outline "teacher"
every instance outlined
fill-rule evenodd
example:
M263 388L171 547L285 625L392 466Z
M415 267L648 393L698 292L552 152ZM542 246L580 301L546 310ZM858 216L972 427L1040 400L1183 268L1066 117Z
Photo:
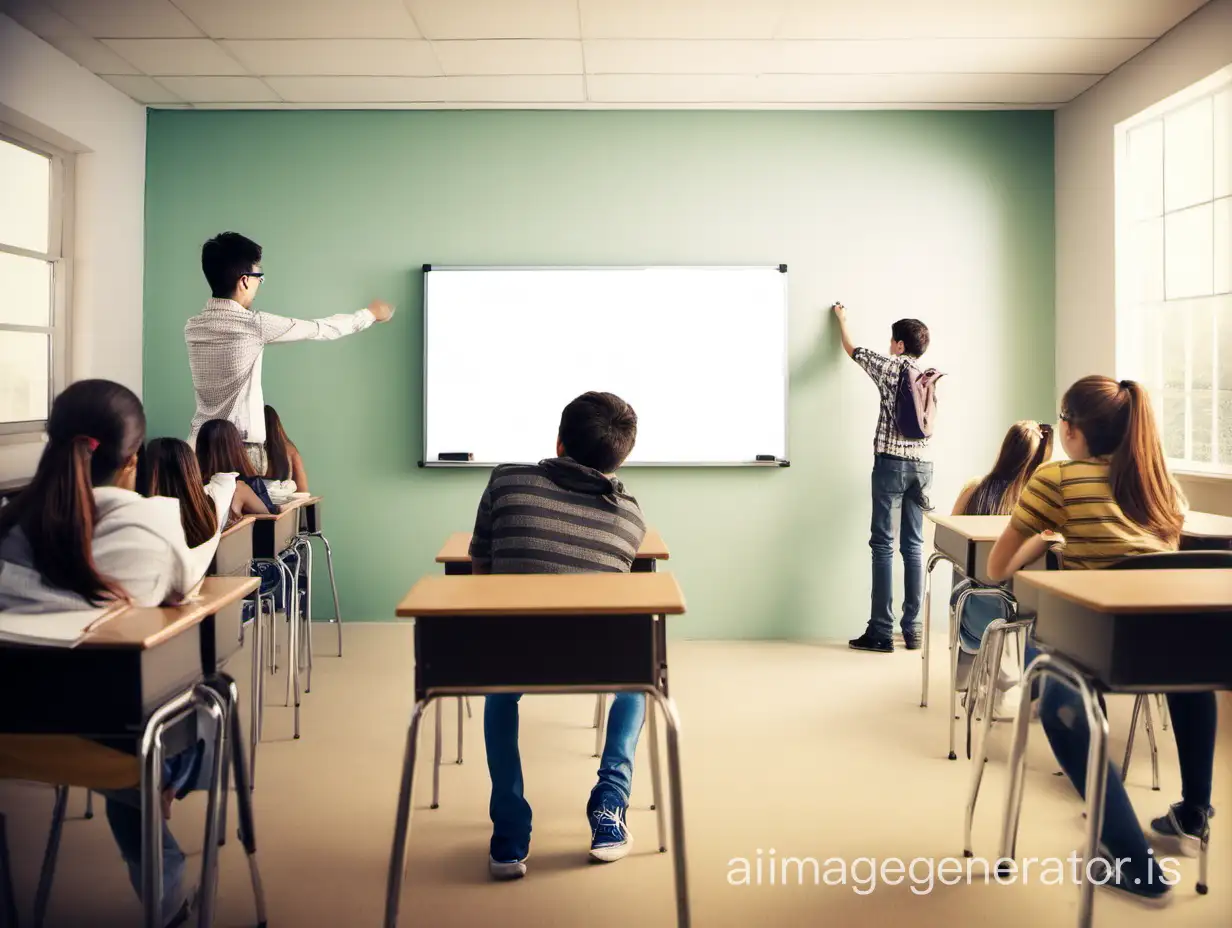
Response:
M264 401L262 389L262 354L266 344L334 340L366 330L375 322L388 322L395 313L392 304L376 299L366 309L309 321L305 321L250 310L264 277L261 245L238 233L225 231L206 242L202 249L202 268L212 294L201 313L187 320L185 336L196 401L189 441L193 445L202 424L214 419L228 420L238 428L249 456L260 475L266 473Z

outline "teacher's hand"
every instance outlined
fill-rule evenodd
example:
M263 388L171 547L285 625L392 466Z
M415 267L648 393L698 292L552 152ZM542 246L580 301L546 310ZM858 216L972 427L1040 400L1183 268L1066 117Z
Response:
M843 304L837 302L833 304L832 309L837 319L841 322L846 322L846 310Z
M393 305L383 300L374 300L367 307L374 317L377 323L382 323L387 322L392 319L395 309Z

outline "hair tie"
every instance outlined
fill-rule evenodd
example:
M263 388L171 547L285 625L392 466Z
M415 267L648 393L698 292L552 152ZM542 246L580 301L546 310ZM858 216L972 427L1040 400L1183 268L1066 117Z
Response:
M1119 383L1119 389L1129 390L1131 387L1132 381L1128 380L1121 380Z
M100 442L96 439L88 436L79 436L77 437L85 441L91 453L95 452L99 446Z
M1052 433L1052 425L1048 423L1042 423L1039 427L1041 435L1046 437Z

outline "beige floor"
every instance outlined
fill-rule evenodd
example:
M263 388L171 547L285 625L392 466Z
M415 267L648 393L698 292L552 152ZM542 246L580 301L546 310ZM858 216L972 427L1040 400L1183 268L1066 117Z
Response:
M693 923L698 926L935 925L1064 926L1077 912L1073 886L1017 885L940 886L917 894L908 883L857 893L855 859L961 857L962 811L971 766L945 760L944 644L934 652L933 708L918 708L918 655L868 656L827 645L685 642L672 646L673 687L685 725L682 735ZM496 885L486 879L487 789L479 714L466 724L466 761L443 768L442 808L429 811L431 726L425 730L402 924L430 926L673 926L671 857L657 853L643 745L630 822L638 841L633 856L613 866L588 866L584 802L594 774L591 697L539 697L523 701L522 741L528 793L537 813L530 875L518 884ZM259 760L256 800L260 854L272 926L380 925L398 769L410 699L411 637L407 625L348 625L345 658L319 657L314 690L305 701L302 741L290 741L289 710L270 704ZM138 911L102 817L81 821L83 794L74 792L49 919L56 926L133 925ZM1166 912L1149 911L1102 893L1096 898L1098 924L1200 927L1232 925L1232 821L1215 820L1209 896L1194 894L1195 861L1183 861L1175 900ZM1080 805L1056 770L1038 726L1034 728L1020 851L1025 856L1067 856L1081 841ZM23 919L27 922L51 800L46 787L0 783ZM852 868L848 886L780 886L729 886L729 860L755 857L764 855L846 859ZM224 849L218 925L251 925L253 913L242 852L234 839ZM997 731L977 826L976 853L995 857L1008 730ZM1151 793L1145 742L1130 775L1132 797L1143 818L1162 810L1178 790L1174 746L1166 733L1161 739L1162 793ZM1225 716L1217 765L1215 805L1230 816L1232 743ZM202 801L177 804L173 826L194 855L199 848ZM1114 752L1123 744L1129 700L1112 699ZM445 711L446 758L451 758L457 722L452 704ZM320 631L317 650L328 651L329 632Z

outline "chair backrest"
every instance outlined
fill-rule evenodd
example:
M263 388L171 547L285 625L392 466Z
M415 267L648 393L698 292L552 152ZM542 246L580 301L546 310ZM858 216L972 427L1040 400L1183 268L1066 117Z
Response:
M1232 551L1204 550L1161 552L1144 554L1128 557L1106 568L1110 570L1187 569L1232 569Z

